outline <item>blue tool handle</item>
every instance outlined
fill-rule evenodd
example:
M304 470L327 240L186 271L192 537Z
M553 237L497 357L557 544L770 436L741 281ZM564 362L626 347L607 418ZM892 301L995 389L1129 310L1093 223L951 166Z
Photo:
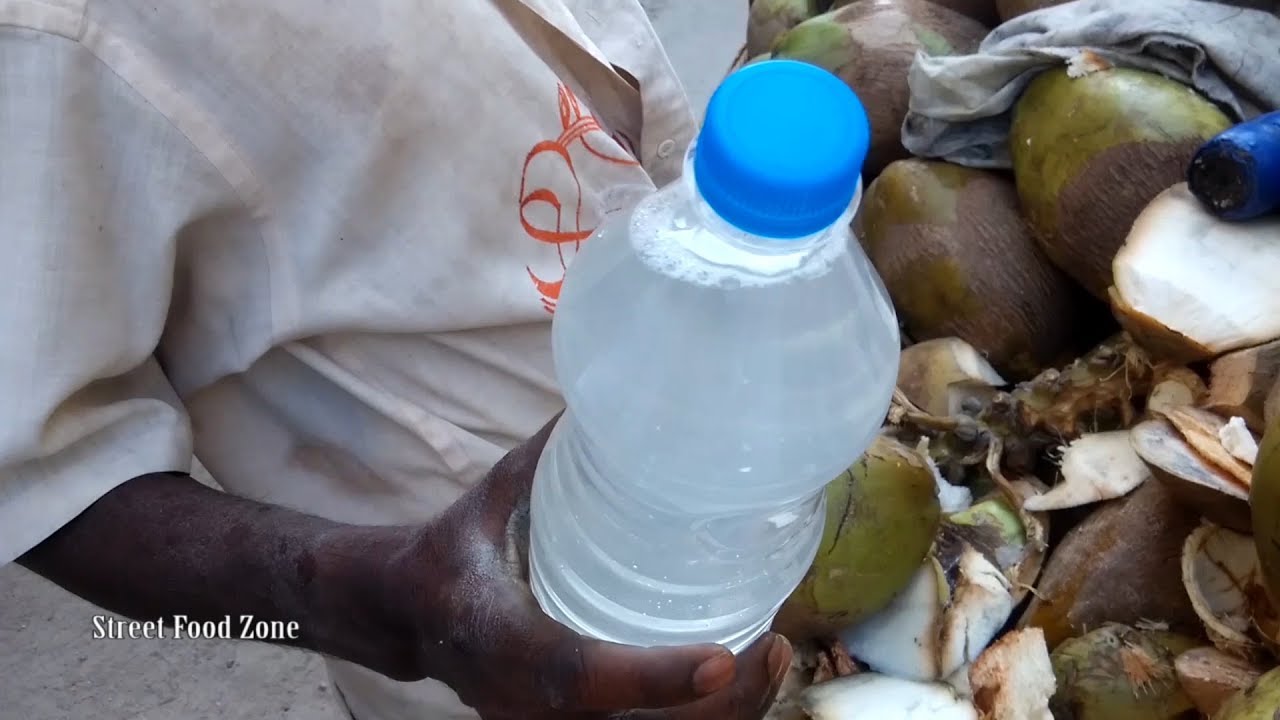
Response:
M1245 221L1280 211L1280 111L1275 111L1232 127L1205 143L1192 158L1187 176L1189 190L1212 214L1228 221Z

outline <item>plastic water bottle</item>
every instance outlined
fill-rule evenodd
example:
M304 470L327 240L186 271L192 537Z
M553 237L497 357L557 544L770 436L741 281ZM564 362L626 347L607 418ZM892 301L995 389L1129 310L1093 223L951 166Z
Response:
M555 368L568 407L555 428L536 469L531 502L530 584L546 614L586 636L642 647L715 641L738 653L763 633L812 563L824 528L824 487L862 455L884 420L896 379L900 348L897 321L884 286L848 228L861 196L861 168L869 143L869 119L855 94L835 76L813 65L779 59L750 65L730 75L715 92L680 178L602 225L576 257L563 285L552 328Z

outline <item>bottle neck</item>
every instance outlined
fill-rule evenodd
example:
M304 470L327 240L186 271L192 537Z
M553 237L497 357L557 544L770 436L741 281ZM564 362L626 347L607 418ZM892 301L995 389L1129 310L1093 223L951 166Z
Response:
M684 233L679 239L681 246L704 260L715 264L740 268L760 275L773 275L794 270L822 250L847 239L850 225L862 199L863 185L860 178L854 197L846 211L835 222L817 233L795 238L774 238L752 234L732 225L717 213L704 198L697 185L693 160L697 142L688 147L680 183L698 222L707 232Z

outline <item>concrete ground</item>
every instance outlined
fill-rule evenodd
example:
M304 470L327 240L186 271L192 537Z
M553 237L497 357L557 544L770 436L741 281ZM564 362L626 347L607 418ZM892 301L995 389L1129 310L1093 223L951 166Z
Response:
M319 658L306 653L250 643L198 642L166 642L151 640L92 640L92 617L103 612L15 565L0 568L0 720L262 720L293 717L299 720L338 720L341 716L330 704L331 689ZM735 55L744 35L747 0L643 0L699 113Z

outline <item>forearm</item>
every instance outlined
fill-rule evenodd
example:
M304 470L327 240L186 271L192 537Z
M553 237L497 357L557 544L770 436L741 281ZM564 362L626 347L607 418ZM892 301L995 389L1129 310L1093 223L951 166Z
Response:
M298 622L299 636L279 642L330 654L393 676L413 673L415 649L402 619L396 617L384 569L412 532L405 529L351 526L224 494L182 475L154 475L132 479L107 495L17 562L98 606L131 618L149 620L181 614L193 620L214 620L251 614L256 620Z

